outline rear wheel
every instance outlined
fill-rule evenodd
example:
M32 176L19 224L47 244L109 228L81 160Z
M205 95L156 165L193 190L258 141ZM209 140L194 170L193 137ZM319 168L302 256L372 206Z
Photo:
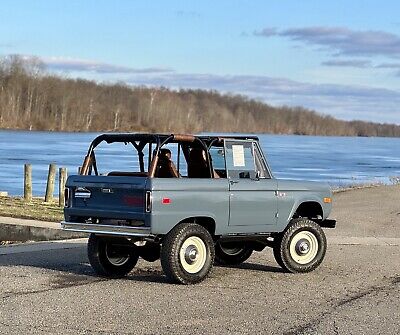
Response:
M240 264L244 262L252 255L253 249L249 247L246 243L234 242L217 242L215 248L215 263L222 265L236 265Z
M117 278L122 277L129 273L135 266L138 260L138 254L136 251L135 247L116 244L115 241L108 240L95 234L91 234L88 241L88 255L89 261L96 274L107 277Z
M277 236L273 249L274 255L277 262L284 270L295 273L298 272L310 272L317 268L323 260L326 252L327 246L326 238L324 233L320 226L315 222L305 218L293 219L281 236Z
M214 242L209 232L203 227L197 224L191 223L182 223L173 228L166 236L162 244L161 253L161 264L164 272L171 281L183 284L192 284L197 283L205 279L211 270L214 260L215 255Z

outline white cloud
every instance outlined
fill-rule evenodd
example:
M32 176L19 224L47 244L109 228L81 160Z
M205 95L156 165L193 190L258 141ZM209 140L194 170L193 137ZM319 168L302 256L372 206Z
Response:
M260 31L255 31L253 35L268 38L275 36L285 37L297 42L302 42L306 44L322 47L332 51L337 55L366 56L384 56L396 58L400 57L400 36L389 32L372 30L354 30L344 27L331 27L318 26L314 27L306 27L286 29L280 31L275 28L265 28Z
M367 68L371 67L371 62L368 60L338 60L334 59L336 60L330 60L322 62L321 64L325 66L340 67L346 67L363 68Z
M65 57L45 57L40 59L46 66L48 69L56 71L77 72L92 72L102 74L128 74L151 73L163 73L170 72L173 70L166 68L161 67L141 68L135 68L124 66L115 65L102 62L81 59L77 59Z

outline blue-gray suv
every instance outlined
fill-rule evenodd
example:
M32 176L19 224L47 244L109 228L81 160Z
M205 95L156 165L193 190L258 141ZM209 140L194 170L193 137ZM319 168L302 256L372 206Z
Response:
M148 261L161 260L163 271L171 281L186 284L201 282L208 275L214 263L229 265L237 265L247 260L254 251L261 251L266 247L271 247L277 263L287 272L309 272L318 267L325 256L327 245L326 238L322 228L334 228L337 221L328 219L332 205L332 194L328 185L314 182L282 180L274 178L259 144L258 138L254 136L199 136L179 134L103 134L93 140L78 175L69 176L66 184L65 219L61 224L64 230L90 233L88 244L88 258L95 272L100 276L121 277L130 272L140 257ZM121 165L123 158L127 163Z

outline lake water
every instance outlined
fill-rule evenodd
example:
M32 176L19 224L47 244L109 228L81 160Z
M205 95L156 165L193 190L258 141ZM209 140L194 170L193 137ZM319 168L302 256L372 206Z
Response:
M325 181L334 187L363 183L373 183L377 182L390 183L390 177L400 177L400 138L325 137L311 136L279 135L266 135L260 134L260 138L262 147L267 156L270 165L276 177L288 179ZM48 167L48 163L55 163L59 167L67 167L70 174L75 173L82 162L90 142L98 134L92 133L61 133L17 131L0 131L0 191L8 191L10 195L23 195L23 169L24 163L32 163L33 173L33 194L39 196L44 196ZM123 153L114 149L105 149L104 154L108 159L104 161L111 170L126 160L128 153Z

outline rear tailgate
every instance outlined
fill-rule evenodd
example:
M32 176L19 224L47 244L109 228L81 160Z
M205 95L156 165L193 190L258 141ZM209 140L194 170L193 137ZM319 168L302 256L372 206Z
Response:
M69 200L68 205L65 209L66 218L72 216L114 219L119 219L138 220L145 221L145 208L146 186L148 178L144 177L120 176L83 176L77 175L68 178L66 185L69 191Z

